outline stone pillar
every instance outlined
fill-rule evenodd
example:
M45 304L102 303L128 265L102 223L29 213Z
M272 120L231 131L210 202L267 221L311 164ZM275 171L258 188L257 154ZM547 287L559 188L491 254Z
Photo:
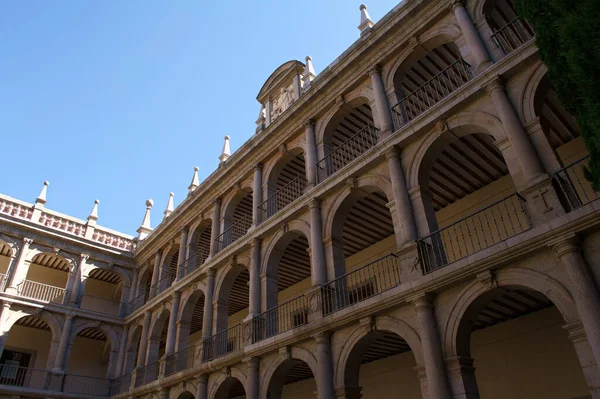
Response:
M261 238L253 238L251 244L251 262L249 284L249 312L248 319L258 316L261 312L261 280L260 276L261 256Z
M10 255L7 267L7 271L3 281L0 282L0 292L1 292L5 291L8 286L8 283L10 279L10 276L14 274L14 269L16 265L16 255Z
M176 277L176 281L178 281L184 277L188 258L187 255L187 245L189 229L186 225L183 229L181 233L180 244L179 248L178 265Z
M129 325L125 325L123 329L121 335L119 343L119 349L117 363L114 375L111 377L116 378L121 377L124 373L125 356L127 343L127 339L129 330Z
M221 198L217 198L213 203L213 212L211 228L210 254L209 257L214 256L218 250L217 246L215 245L217 237L220 235L220 226L221 202Z
M554 250L561 262L565 267L571 283L571 291L590 345L596 364L600 366L600 295L593 276L582 255L582 251L575 237L560 241L554 245Z
M26 278L29 266L29 263L25 261L29 248L33 241L32 239L28 238L23 238L22 244L18 254L16 264L13 273L8 277L7 288L6 293L17 294L22 283Z
M162 251L160 249L155 255L155 259L153 267L152 279L151 279L150 298L154 297L157 293L157 288L156 286L159 278L162 255Z
M131 303L135 299L138 294L139 276L139 270L134 270L133 273L133 277L131 287L129 292L128 303Z
M315 122L311 119L306 123L305 128L306 152L305 164L307 184L307 190L313 188L317 183L317 164L318 160L316 143L315 134Z
M321 199L315 198L309 202L310 222L310 246L312 286L321 286L327 282L327 269L325 256L325 252L322 235Z
M74 316L69 314L66 317L65 322L63 327L57 352L54 363L53 372L64 372L64 364L69 344L69 339L70 337L72 324Z
M314 337L316 344L317 371L318 375L316 379L317 383L318 399L332 399L336 398L334 385L333 364L330 339L330 334L326 332L319 332Z
M539 158L522 124L518 115L510 101L503 84L500 78L496 78L485 87L485 89L491 97L500 118L504 127L505 132L513 147L522 170L526 184L529 185L542 179L545 175L545 173Z
M563 326L563 329L568 332L568 337L572 342L584 375L589 390L591 394L591 398L596 399L600 398L600 369L596 363L594 356L591 350L589 342L582 323L578 322L573 324Z
M86 265L89 258L89 254L81 254L80 259L79 265L73 275L74 277L71 295L70 296L69 305L71 305L80 308L82 296L85 288L85 281L83 281L84 275L84 270Z
M208 399L208 374L201 374L198 381L196 399Z
M475 369L473 366L474 360L471 358L466 358L458 356L446 359L447 372L452 393L454 399L480 399L480 397L475 374Z
M262 197L262 176L263 166L261 163L257 163L253 168L254 172L253 185L253 226L258 226L266 215L260 215L260 206L263 202Z
M261 310L266 311L277 306L278 302L278 281L276 277L273 277L267 274L264 274L260 276L261 278L261 284L262 288L261 303L262 301Z
M465 7L463 0L451 0L451 7L454 13L466 43L476 63L477 70L480 71L484 70L492 64L490 57L479 33L473 23L468 12Z
M146 360L146 353L148 338L151 319L151 310L146 310L144 314L144 318L142 331L140 339L140 343L138 351L137 367L144 367Z
M259 399L259 386L260 376L259 372L260 362L260 358L252 357L247 360L247 386L246 399Z
M207 269L206 289L204 307L203 321L202 326L202 338L204 339L209 338L212 334L213 308L214 293L215 277L215 273L213 269Z
M449 399L452 397L449 387L444 366L444 361L442 353L441 342L438 331L437 323L431 298L426 295L420 295L410 301L414 304L414 306L419 324L419 329L423 350L424 363L429 389L430 398Z
M169 355L173 353L175 348L175 340L177 331L176 328L177 322L177 318L179 311L179 307L181 295L181 291L173 291L173 301L169 319L167 337L165 349L165 355Z
M395 209L397 217L398 225L396 229L396 234L400 236L397 240L400 249L405 245L417 240L417 235L415 222L413 212L401 163L399 151L395 146L385 153L388 164L394 197Z
M2 309L0 315L0 356L2 355L4 348L5 344L7 340L10 329L6 329L6 321L8 318L10 312L11 304L10 302L2 302Z
M380 131L380 140L390 135L394 130L390 107L388 101L381 75L381 67L377 65L370 69L369 72L372 87L375 99L375 115Z

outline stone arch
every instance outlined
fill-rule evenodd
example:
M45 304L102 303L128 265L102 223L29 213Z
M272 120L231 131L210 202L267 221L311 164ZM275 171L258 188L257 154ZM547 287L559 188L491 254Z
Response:
M310 226L307 222L300 220L293 220L286 224L286 229L279 229L270 241L268 246L266 248L260 274L269 274L273 272L273 267L276 267L277 259L275 259L274 253L277 248L284 247L297 235L304 235L310 244Z
M170 388L169 395L169 399L194 399L195 397L194 392L197 392L197 388L195 383L191 379L182 383L175 385Z
M247 378L246 374L242 372L236 367L231 367L228 373L221 373L216 380L215 379L210 390L209 398L215 399L216 395L223 384L229 379L237 379L242 385L246 393L248 392L247 385Z
M124 287L131 287L131 277L126 270L119 266L104 263L100 262L96 263L90 263L85 264L85 270L82 270L82 275L89 275L92 271L97 269L101 269L113 272L119 276Z
M69 272L73 272L79 264L71 255L59 250L59 251L36 247L31 249L30 250L26 257L26 261L28 261L31 263L37 263L34 261L38 256L45 255L51 257L58 258L64 260L68 264Z
M570 293L564 286L550 276L537 271L519 268L497 270L494 275L498 287L519 286L536 291L544 295L554 304L561 314L566 324L573 324L579 322L579 315ZM463 352L469 348L460 347L461 323L470 305L481 296L490 290L488 286L475 281L468 285L454 302L448 315L443 333L443 340L444 350L447 357L467 354Z
M193 305L201 296L205 296L206 288L206 284L202 282L198 282L183 294L180 301L181 305L177 317L177 321L183 320L193 309ZM188 309L191 304L191 309Z
M60 340L63 323L53 314L47 311L40 309L32 309L24 308L26 309L11 310L9 317L6 320L4 324L4 330L0 332L0 333L5 334L9 332L16 322L22 318L29 316L38 318L44 321L49 327L51 331L53 341Z
M388 178L380 175L372 174L367 174L353 180L353 187L348 185L338 194L330 208L325 219L325 238L335 238L335 224L338 219L344 216L348 212L342 210L343 206L358 199L357 197L362 193L363 194L368 190L377 190L383 192L389 202L394 198L392 189L391 182Z
M471 0L467 2L466 3L466 7L468 11L469 11L472 17L473 21L476 21L484 17L485 13L486 4L490 0Z
M193 399L195 398L193 394L189 391L185 391L176 396L174 396L174 398L179 399Z
M10 248L10 253L9 257L12 257L17 256L18 252L20 248L20 245L18 241L4 234L0 234L0 247L3 243L6 247Z
M279 174L286 164L294 157L300 154L304 154L306 153L304 140L290 143L291 145L286 147L285 151L279 152L279 156L273 159L268 163L264 167L263 171L266 182L276 181Z
M302 361L308 365L319 387L318 381L319 377L317 360L312 352L304 348L296 346L292 346L289 350L289 358L285 358L282 356L278 356L269 363L262 377L261 381L264 382L260 386L260 393L259 398L263 399L267 399L270 384L273 377L278 368L288 360L298 360Z
M529 77L526 85L521 95L519 112L524 123L526 125L534 120L538 117L537 113L536 94L540 85L546 76L548 71L547 66L541 61L537 61L535 69Z
M412 190L420 185L420 181L427 169L423 167L428 161L436 158L443 149L444 144L450 140L460 137L475 133L483 133L492 136L496 142L503 141L506 137L503 126L500 120L492 115L480 112L463 112L454 115L441 123L423 140L410 163L408 170L408 189Z
M463 36L459 27L453 24L444 24L435 26L417 37L413 37L408 43L407 49L399 53L383 77L385 84L385 88L394 87L397 73L403 71L407 65L411 65L413 63L429 51L440 45L447 43L455 43L460 51L459 39Z
M103 322L97 321L76 320L73 326L71 333L69 337L69 341L72 342L79 333L84 330L90 328L98 329L104 333L107 339L111 346L111 351L118 351L121 344L117 335L117 334L111 326Z
M372 331L386 331L393 333L404 339L409 346L414 356L418 366L424 365L421 341L419 336L415 330L409 325L402 321L389 316L375 317ZM334 366L335 386L344 386L346 379L346 373L350 356L357 343L371 332L370 330L366 329L362 326L357 326L343 343Z
M222 220L224 218L231 217L236 207L240 200L248 194L253 192L253 184L251 179L248 178L243 180L239 183L235 189L231 190L227 196L226 195L222 202L221 215Z
M163 329L167 326L170 321L170 317L177 317L171 314L170 305L169 306L165 306L154 313L148 332L148 339L146 360L146 364L151 364L159 360L159 350Z
M363 104L371 105L374 101L374 97L371 90L370 96L367 92L353 92L352 94L344 95L342 104L331 104L333 105L332 109L319 120L315 128L315 137L317 144L322 143L325 139L325 135L328 127L333 126L343 119L344 115L350 110Z
M124 373L128 373L135 367L137 360L140 343L141 337L143 331L143 327L139 319L138 322L132 325L128 333L125 350L126 350L123 369Z
M214 293L214 297L217 301L222 297L223 293L230 290L234 280L242 271L246 270L250 273L250 265L245 262L240 262L240 258L236 258L235 262L231 262L225 267L220 270L216 277L215 282Z

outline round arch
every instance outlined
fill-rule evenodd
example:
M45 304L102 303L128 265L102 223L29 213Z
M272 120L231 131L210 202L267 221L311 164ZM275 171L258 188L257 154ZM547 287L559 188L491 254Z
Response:
M20 246L18 242L14 239L6 235L2 234L0 234L0 249L3 245L8 248L10 252L9 257L13 257L17 256Z
M269 242L264 255L264 260L261 267L261 274L276 275L276 269L284 250L291 241L299 235L304 236L310 244L310 226L307 222L299 220L293 220L286 224L286 229L279 229Z
M535 69L529 77L526 85L522 93L521 93L520 108L519 112L525 125L529 124L538 117L537 113L538 105L536 102L536 94L542 82L546 76L548 71L547 67L543 62L539 61L536 65Z
M303 347L292 346L289 350L289 358L285 358L281 356L276 357L267 367L262 377L263 384L260 384L260 393L259 398L263 399L267 399L268 392L273 378L280 366L281 366L290 360L298 360L304 362L310 369L318 387L318 379L319 377L317 360L313 353Z
M58 320L54 314L40 309L20 309L16 311L11 310L9 317L6 320L4 324L2 333L8 333L17 321L25 317L34 317L43 320L49 327L51 331L53 341L61 339L62 323Z
M373 331L385 331L393 333L405 340L414 355L417 366L421 366L424 364L423 359L422 347L420 338L416 331L409 325L402 321L389 316L383 316L374 318ZM361 326L357 326L349 335L342 345L341 350L334 365L335 385L336 387L345 385L348 362L352 352L356 345L358 343L371 332Z
M498 287L518 286L536 291L544 295L554 304L561 314L566 324L573 324L579 321L578 312L571 296L566 288L549 276L537 271L519 268L512 268L496 271L494 277ZM469 349L460 346L461 324L468 309L477 299L489 291L490 287L475 281L468 286L458 297L452 306L447 318L443 332L443 339L444 351L447 357L465 355L464 351Z
M276 183L279 176L284 167L294 158L300 155L304 155L306 153L305 148L305 141L292 143L292 146L287 147L286 150L279 154L281 155L265 165L263 172L265 177L265 181L272 184Z
M93 271L97 269L106 270L115 273L120 279L123 286L127 288L131 287L131 276L127 272L127 271L122 268L118 266L111 266L110 264L100 263L86 263L85 270L82 270L82 275L87 276Z
M223 299L223 295L231 290L233 283L239 274L245 270L250 273L249 259L246 257L237 257L234 262L229 263L226 267L220 269L215 279L214 296L215 300Z
M363 89L363 90L350 93L344 96L344 102L340 104L331 104L335 106L319 120L315 127L315 139L317 143L324 143L327 133L332 126L336 126L343 118L355 108L365 104L369 105L374 103L374 96L371 90Z
M35 263L37 264L36 260L41 262L40 258L43 256L47 256L49 258L60 259L58 260L63 261L68 268L69 272L73 272L78 264L78 262L72 257L62 251L44 250L37 248L29 251L25 259L31 263Z
M235 190L231 190L231 192L222 200L221 217L222 219L231 218L237 206L242 200L246 196L253 193L253 182L249 179L244 179L238 186Z
M111 351L115 352L119 350L121 344L117 335L113 328L109 325L98 321L94 321L76 320L72 329L71 333L69 337L69 342L73 342L76 336L81 332L86 329L96 329L103 332L111 346Z
M243 387L245 392L248 392L247 387L247 379L246 374L242 372L236 367L232 367L229 369L229 373L223 373L219 375L217 379L213 383L210 392L209 398L214 399L223 399L217 396L219 394L219 390L224 388L228 389L232 386L227 387L227 385L234 383L236 379L240 382Z

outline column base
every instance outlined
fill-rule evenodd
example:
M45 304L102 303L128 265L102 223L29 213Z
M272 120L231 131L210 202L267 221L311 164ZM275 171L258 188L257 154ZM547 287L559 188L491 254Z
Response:
M473 367L474 360L471 358L466 358L459 356L446 359L447 366L448 378L452 392L452 397L455 399L480 399L475 373L475 367Z
M565 211L557 193L552 183L552 178L547 175L541 175L532 180L526 188L520 191L527 201L527 207L534 226L549 222L557 217L565 214Z
M358 386L354 386L356 387L338 387L335 392L335 395L337 399L361 399L362 397L362 387Z

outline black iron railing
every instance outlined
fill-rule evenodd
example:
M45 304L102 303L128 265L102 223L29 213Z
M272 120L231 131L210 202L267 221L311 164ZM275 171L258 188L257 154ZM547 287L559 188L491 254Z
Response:
M390 254L349 273L348 273L321 287L321 295L323 315L327 315L354 304L365 300L400 285L401 279L401 275L399 258L395 254Z
M14 366L3 364L0 367L0 385L47 390L52 388L51 379L51 371L38 369ZM60 388L60 383L57 387L58 391Z
M219 236L215 240L215 248L216 252L219 252L227 247L240 238L246 234L252 223L252 219L251 215L245 215L236 221Z
M209 255L210 248L207 246L203 246L197 250L194 256L189 257L181 263L179 267L183 268L183 276L187 275L193 271L205 262Z
M337 172L356 159L368 150L377 144L379 137L379 130L373 126L367 125L357 133L343 143L338 146L329 153L322 159L317 162L317 178L319 184Z
M428 273L502 242L532 228L532 222L527 208L526 201L520 194L516 193L496 202L485 208L466 217L419 240L419 256L424 275Z
M63 392L80 395L101 396L109 396L110 392L110 379L69 374L64 375Z
M136 375L135 384L135 388L140 386L145 385L158 379L159 369L159 362L154 362L138 369Z
M566 166L554 174L553 178L555 187L557 187L558 191L561 195L561 199L568 213L569 212L600 198L600 193L594 190L591 183L585 176L585 170L589 160L589 156L585 157Z
M81 309L89 310L100 313L116 316L123 316L123 302L117 301L107 298L100 297L84 294L81 298L81 303L80 305Z
M165 360L165 376L169 376L178 372L192 368L194 364L195 352L195 346L191 344L191 346L167 356Z
M127 314L131 314L144 305L146 297L146 293L145 292L137 296L127 304Z
M130 372L122 376L111 380L110 385L110 396L112 396L127 392L128 392L131 386L131 380L132 376Z
M429 80L411 93L405 96L399 103L392 107L392 115L395 128L397 130L403 127L414 119L428 110L468 82L473 79L473 74L471 70L470 65L461 59L456 61L444 70Z
M253 319L252 342L254 343L273 336L290 330L308 323L308 299L304 294L285 302L261 314Z
M289 205L302 195L306 186L306 180L304 176L299 175L284 186L279 189L276 193L271 196L259 206L259 223L262 223Z
M242 336L242 324L238 324L228 329L220 332L208 338L203 341L202 361L209 361L240 349L243 341Z
M495 46L501 50L505 56L515 50L534 37L534 32L528 22L517 17L495 32L491 35L491 39Z
M163 277L158 280L155 284L151 286L150 291L154 297L166 290L172 285L176 278L176 270L169 269Z

